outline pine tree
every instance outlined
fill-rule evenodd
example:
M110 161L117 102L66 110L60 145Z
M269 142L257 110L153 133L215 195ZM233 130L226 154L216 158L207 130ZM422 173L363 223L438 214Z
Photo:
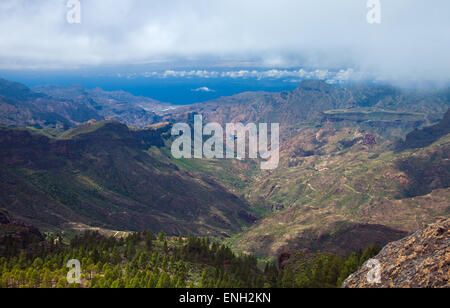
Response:
M63 277L59 279L57 283L57 288L66 288L68 284L67 279L64 277Z
M159 242L163 242L166 238L166 233L163 231L161 231L158 236L158 240Z
M179 278L178 276L177 282L175 288L180 289L185 288L186 286L186 284L184 278L180 276Z
M42 287L45 288L52 288L52 281L51 274L49 269L46 269L44 274L43 276Z
M156 288L168 288L169 286L169 281L170 279L166 272L163 272L160 276L158 282L156 286Z
M150 233L147 233L145 239L145 244L147 251L151 251L153 247L153 235L150 231Z
M205 269L202 274L201 280L200 283L200 287L203 288L209 288L208 273L206 269Z

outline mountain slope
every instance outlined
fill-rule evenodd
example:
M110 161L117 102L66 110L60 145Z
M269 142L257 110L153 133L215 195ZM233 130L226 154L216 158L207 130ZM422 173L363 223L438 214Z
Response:
M449 153L450 138L444 128L445 119L433 129L436 138L424 137L429 141L416 149L400 152L396 147L396 138L403 137L413 129L437 122L450 106L448 89L420 91L399 89L383 86L353 86L341 88L318 81L305 81L294 91L275 93L245 93L175 110L164 117L171 122L189 121L193 114L202 114L205 122L212 121L221 123L236 122L279 122L281 129L281 159L279 168L269 172L246 172L245 185L237 187L240 195L256 209L268 216L234 238L232 242L236 248L258 254L276 256L285 248L329 251L343 255L375 243L383 245L421 227L436 217L449 215ZM251 163L243 162L246 167L234 164L235 174L243 174L239 169L251 169ZM214 175L220 179L220 172Z
M24 221L45 229L71 228L80 224L110 229L135 231L144 229L156 231L163 230L171 234L185 234L189 233L219 235L225 232L237 232L243 226L253 222L255 218L246 204L214 181L198 178L174 165L164 149L164 136L171 127L163 126L141 130L130 130L127 126L114 122L101 122L78 128L66 139L58 140L32 134L28 131L5 129L0 129L0 163L2 170L0 174L0 207L7 209L10 213Z
M381 137L372 135L355 128L337 129L332 126L313 129L306 129L282 148L280 169L256 176L245 190L246 199L254 206L261 207L273 213L233 239L234 247L258 254L275 256L285 248L327 251L343 255L374 243L381 245L400 238L407 232L411 232L432 221L437 217L448 217L450 210L449 204L450 194L450 135L446 135L428 147L400 152L392 150L394 145Z
M427 146L431 144L440 138L450 133L450 108L445 115L442 121L437 124L433 126L426 127L420 130L416 130L408 134L405 139L404 142L400 142L398 146L399 149L404 149L419 148Z

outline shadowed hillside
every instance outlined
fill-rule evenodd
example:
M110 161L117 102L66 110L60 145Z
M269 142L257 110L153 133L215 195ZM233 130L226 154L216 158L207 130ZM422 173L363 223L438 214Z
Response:
M425 127L422 129L418 129L408 134L403 142L400 142L398 146L399 149L408 149L419 148L427 146L438 140L440 138L450 133L450 108L445 115L442 121L437 124L433 126Z
M131 130L125 125L114 122L102 122L80 127L73 131L68 139L55 140L22 130L0 129L0 162L2 170L0 177L1 192L0 197L0 207L5 208L13 215L37 226L48 228L70 228L80 224L118 230L164 230L171 234L185 234L190 233L219 235L223 232L238 232L242 226L247 225L255 220L246 204L213 180L203 181L173 164L169 156L162 147L164 143L163 135L167 133L169 125L139 131Z

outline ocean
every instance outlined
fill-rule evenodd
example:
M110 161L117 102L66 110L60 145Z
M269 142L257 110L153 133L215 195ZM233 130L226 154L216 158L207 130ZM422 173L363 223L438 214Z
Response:
M135 77L131 78L115 76L100 76L92 74L84 74L80 75L72 74L55 74L10 72L0 72L0 77L10 80L22 83L30 87L41 85L55 84L60 85L68 85L79 84L89 89L99 87L107 91L112 91L123 90L137 96L145 96L163 102L170 103L176 105L186 105L211 100L224 96L228 96L248 91L260 91L275 92L292 90L298 86L300 82L294 81L287 79L276 79L266 78L262 79L252 78L237 78L223 77L209 78L187 77L169 77L165 78L155 77Z

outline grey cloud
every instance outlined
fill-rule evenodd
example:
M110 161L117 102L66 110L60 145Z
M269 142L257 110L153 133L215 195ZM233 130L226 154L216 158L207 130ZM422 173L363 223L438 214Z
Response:
M51 68L68 69L80 67L97 67L117 65L168 63L175 59L193 60L200 61L204 58L214 58L217 63L224 61L250 62L260 66L273 67L312 67L322 70L352 67L356 71L375 76L380 79L394 81L431 81L445 83L450 82L450 21L447 16L450 9L450 3L446 0L382 0L382 24L370 26L366 21L366 0L173 0L82 0L82 24L73 26L66 22L66 0L1 0L0 5L0 68L7 69Z

